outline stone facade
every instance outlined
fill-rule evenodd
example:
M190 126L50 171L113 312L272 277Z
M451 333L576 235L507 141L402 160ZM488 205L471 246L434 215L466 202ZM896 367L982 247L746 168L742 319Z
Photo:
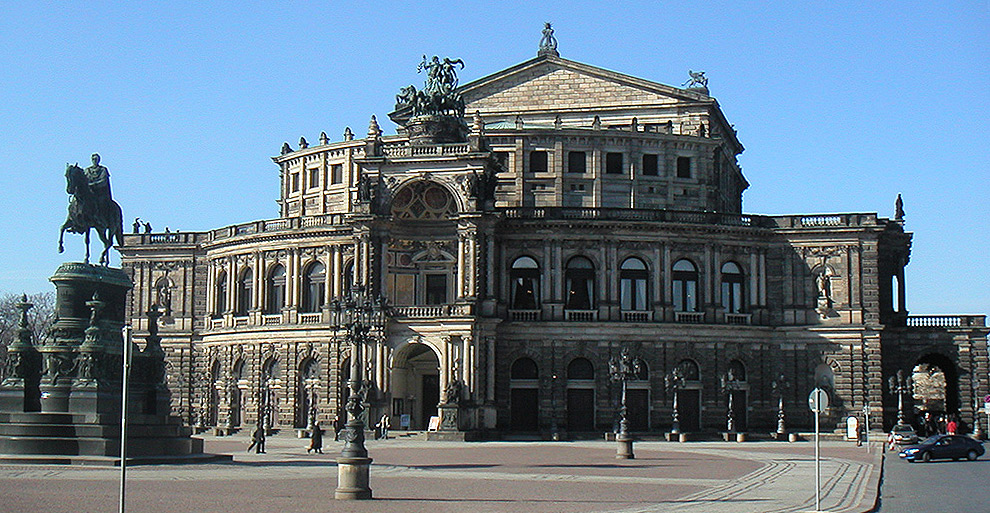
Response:
M287 147L274 159L281 175L280 217L200 232L128 235L121 253L135 285L127 313L137 331L148 330L141 313L156 303L167 311L161 322L174 407L188 422L225 431L253 424L266 407L271 429L306 429L314 416L326 424L343 413L351 352L329 306L358 283L390 300L385 332L364 350L370 420L391 414L393 428L425 429L431 417L456 405L452 428L476 432L598 433L613 429L620 386L609 380L609 360L625 348L646 362L645 370L629 386L630 423L633 431L662 432L671 428L673 394L664 381L676 366L688 371L678 399L683 431L725 431L728 394L732 394L736 429L767 433L777 427L777 393L772 385L784 376L784 407L790 427L809 427L808 392L823 385L833 397L828 423L835 427L867 408L888 427L896 417L896 399L886 393L886 377L921 362L938 362L954 380L945 396L950 412L972 420L974 398L988 390L984 316L910 318L905 305L904 267L909 261L911 238L901 220L870 213L758 216L742 212L742 192L749 186L735 157L744 150L708 89L670 87L560 58L555 51L460 87L471 131L463 143L410 144L410 116L400 109L389 116L401 126L396 135L384 136L373 117L366 138L356 139L348 128L342 141ZM727 390L719 384L732 368L735 383Z

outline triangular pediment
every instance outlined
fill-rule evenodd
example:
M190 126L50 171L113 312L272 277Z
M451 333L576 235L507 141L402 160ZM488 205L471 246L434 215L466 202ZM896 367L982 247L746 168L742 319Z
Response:
M461 89L468 113L477 111L489 116L507 113L556 112L576 110L631 109L665 107L688 103L692 104L714 102L712 98L696 90L686 90L649 81L553 56L543 56L464 85Z

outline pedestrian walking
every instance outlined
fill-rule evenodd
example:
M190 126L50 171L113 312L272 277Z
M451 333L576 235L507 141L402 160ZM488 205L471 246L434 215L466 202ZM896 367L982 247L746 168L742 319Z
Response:
M956 422L954 418L950 418L946 424L946 433L950 435L955 435L957 431L958 427L958 423Z
M382 415L382 416L377 426L380 432L380 439L388 439L388 431L390 427L390 421L389 417L387 413Z
M266 453L265 448L266 438L264 429L260 423L259 423L254 431L252 435L252 441L247 450L249 453L252 449L256 449L256 454L261 454Z
M319 454L323 454L322 448L323 442L323 431L318 421L313 424L313 428L311 436L311 442L309 448L307 448L307 453L314 452Z
M332 422L332 427L334 431L334 441L339 441L339 437L340 433L343 429L343 424L342 420L339 415L335 415Z

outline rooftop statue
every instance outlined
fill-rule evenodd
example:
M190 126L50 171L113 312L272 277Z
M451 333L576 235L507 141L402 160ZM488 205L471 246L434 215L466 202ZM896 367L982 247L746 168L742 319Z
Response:
M706 76L704 71L694 72L693 70L689 70L690 79L681 86L694 87L698 87L707 88L708 84L708 80Z
M410 104L414 116L454 116L463 119L464 113L464 101L456 90L458 82L455 66L460 65L461 70L465 67L462 60L445 58L441 61L437 55L428 60L425 54L423 60L417 67L417 72L426 71L427 76L424 89L420 91L411 85L400 89L400 93L396 97L396 110Z
M66 166L66 192L71 196L68 208L68 216L61 228L59 240L59 253L64 251L63 238L66 231L85 235L86 247L85 263L89 263L89 252L90 230L94 228L104 245L100 258L100 264L109 266L109 250L116 238L118 245L123 245L123 237L122 214L119 205L112 199L108 169L100 163L100 155L93 153L92 158L92 165L84 170L76 164Z
M546 22L543 30L538 53L539 56L548 55L559 56L557 49L557 41L554 35L554 31L550 22Z

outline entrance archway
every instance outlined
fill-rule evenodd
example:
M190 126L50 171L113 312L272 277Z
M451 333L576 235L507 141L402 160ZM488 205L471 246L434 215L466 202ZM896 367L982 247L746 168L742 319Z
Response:
M408 429L419 430L427 429L431 417L438 416L437 407L440 401L439 358L433 347L423 343L413 342L405 345L394 352L391 373L391 426L402 429L406 424L403 419L408 418Z
M936 417L943 414L957 414L960 406L958 380L958 371L954 363L946 356L935 353L930 353L919 358L912 370L912 398L914 402L915 414L923 417L925 413L930 413Z

